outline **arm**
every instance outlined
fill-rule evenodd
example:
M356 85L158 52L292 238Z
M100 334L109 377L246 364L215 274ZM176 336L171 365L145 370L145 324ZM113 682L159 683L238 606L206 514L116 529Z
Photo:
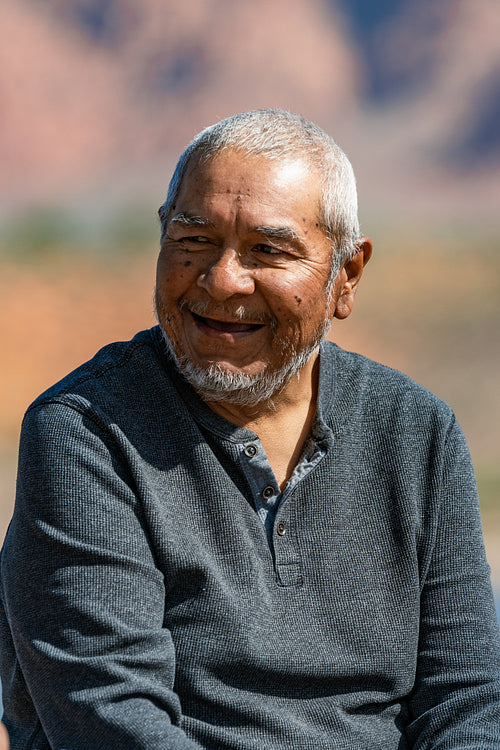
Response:
M458 426L454 420L449 431L443 459L439 497L429 499L440 503L440 512L433 528L433 541L422 583L419 652L416 682L410 705L414 719L407 729L414 750L491 750L500 748L500 641L482 535L476 486L467 446Z
M146 524L126 458L125 441L118 431L67 406L55 403L33 408L26 415L21 442L16 509L3 551L2 568L5 607L18 662L41 724L52 748L127 750L167 747L176 750L193 750L199 746L188 739L181 728L181 707L174 691L175 653L170 633L163 626L164 602L163 576L155 565L154 551L150 548ZM14 743L18 729L7 689L5 718Z

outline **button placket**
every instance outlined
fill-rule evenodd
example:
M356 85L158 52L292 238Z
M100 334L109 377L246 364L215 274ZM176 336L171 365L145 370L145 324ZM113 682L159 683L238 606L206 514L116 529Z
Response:
M302 585L303 579L300 557L292 531L294 522L290 520L287 510L285 518L279 511L279 502L281 498L281 493L262 446L257 441L242 444L240 448L239 460L248 482L253 495L256 512L265 529L269 545L273 554L276 580L279 585L285 587ZM278 521L275 516L277 512L282 520Z
M254 506L258 516L265 528L269 544L272 546L272 536L274 529L274 511L280 497L279 489L263 448L259 442L255 440L241 445L239 457L239 461L247 480L252 493Z
M302 585L303 581L302 568L299 553L291 532L293 528L289 518L276 521L274 528L274 539L275 563L278 582L284 587Z

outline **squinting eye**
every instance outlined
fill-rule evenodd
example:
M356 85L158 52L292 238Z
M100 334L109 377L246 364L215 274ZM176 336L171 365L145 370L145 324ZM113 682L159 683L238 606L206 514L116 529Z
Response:
M264 254L271 255L277 255L282 254L283 251L278 248L268 245L264 244L260 244L255 246L255 250Z
M207 243L211 241L206 237L204 236L191 236L189 237L183 238L183 241L187 242L202 243Z

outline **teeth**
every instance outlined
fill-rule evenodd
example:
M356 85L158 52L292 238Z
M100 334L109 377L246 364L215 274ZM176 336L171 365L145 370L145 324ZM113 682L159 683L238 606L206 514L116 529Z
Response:
M213 319L207 318L203 318L204 322L210 327L216 330L232 332L244 332L249 331L255 328L255 325L241 322L234 323L230 322L218 321Z
M205 325L215 330L218 330L224 332L247 332L255 329L261 327L261 324L250 323L242 321L234 322L226 321L222 321L199 315L193 312L193 316Z

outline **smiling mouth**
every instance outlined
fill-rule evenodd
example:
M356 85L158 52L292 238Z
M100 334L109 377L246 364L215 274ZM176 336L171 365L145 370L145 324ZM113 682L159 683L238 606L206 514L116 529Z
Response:
M202 327L206 327L219 332L232 334L253 332L263 327L263 324L259 323L252 323L245 321L240 321L234 322L217 320L199 315L191 311L191 314L197 324Z

